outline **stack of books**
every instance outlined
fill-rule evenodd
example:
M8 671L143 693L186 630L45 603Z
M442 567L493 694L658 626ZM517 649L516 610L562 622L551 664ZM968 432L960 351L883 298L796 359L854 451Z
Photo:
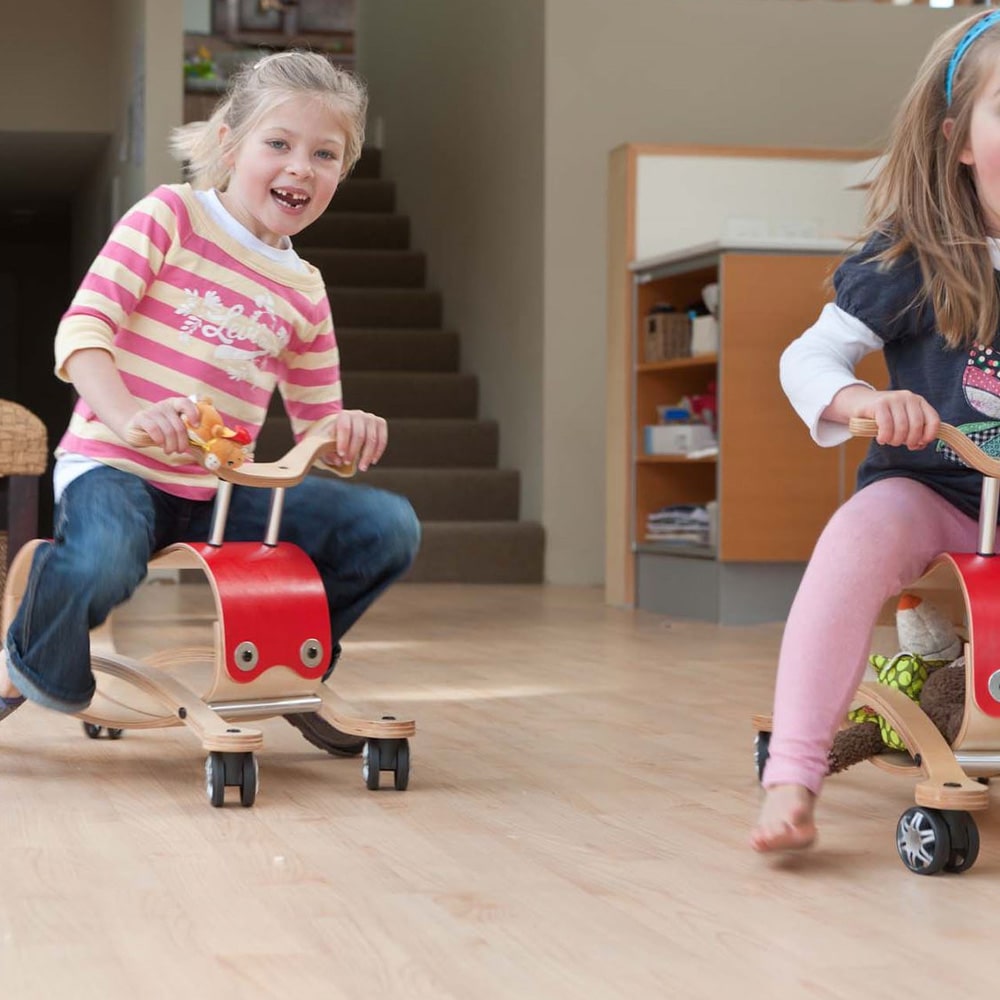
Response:
M649 514L646 525L646 541L651 541L673 544L680 546L710 546L714 533L712 529L710 513L706 505L677 504L666 506Z

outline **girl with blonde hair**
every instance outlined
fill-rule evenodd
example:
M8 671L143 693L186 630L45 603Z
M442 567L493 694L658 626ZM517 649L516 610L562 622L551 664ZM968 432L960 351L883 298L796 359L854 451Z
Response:
M207 540L216 480L193 459L183 418L197 420L194 398L209 395L226 424L241 425L256 439L277 387L297 440L310 433L328 433L331 445L323 457L331 466L354 462L362 472L380 460L387 443L386 421L374 414L343 408L338 351L324 276L298 256L290 241L326 210L339 184L361 155L367 98L360 82L318 54L294 51L271 55L241 69L211 119L176 129L172 148L187 162L192 183L160 186L126 213L87 272L54 338L56 374L75 386L80 397L57 449L55 539L37 548L25 594L0 654L0 719L29 699L59 711L78 712L88 705L96 689L89 659L89 634L143 579L152 552L172 542ZM286 494L280 539L303 548L318 568L328 600L334 641L327 676L336 663L340 638L385 588L409 567L419 544L419 523L406 499L325 476L311 476ZM235 488L229 510L227 539L261 540L267 520L268 491ZM362 745L312 716L288 717L314 742L333 752L359 753ZM132 431L144 431L156 447L136 448L126 443Z
M1000 347L994 347L1000 313L1000 10L965 19L935 41L898 113L882 169L870 193L864 247L840 265L834 277L835 301L825 306L816 323L786 349L781 360L781 385L818 444L832 447L850 437L846 425L853 416L875 419L879 431L858 473L858 491L838 510L824 530L807 567L786 624L779 657L769 755L762 778L766 796L750 842L758 852L807 847L816 839L815 806L827 769L827 754L864 671L875 621L884 602L919 577L933 557L943 551L976 551L981 477L942 445L932 446L941 420L957 426L988 451L1000 454ZM857 379L853 370L862 356L882 350L890 376L890 388L882 392Z

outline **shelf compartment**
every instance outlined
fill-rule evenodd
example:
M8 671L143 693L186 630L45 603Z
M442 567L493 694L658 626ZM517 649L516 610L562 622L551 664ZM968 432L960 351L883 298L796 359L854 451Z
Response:
M712 560L718 556L715 547L690 544L676 544L655 540L646 540L636 543L634 551L644 553L665 554L679 557Z
M717 468L714 460L697 460L661 461L674 456L663 456L649 461L637 461L635 465L636 500L632 538L632 551L652 551L679 554L682 548L703 548L699 546L678 546L656 541L645 541L647 520L650 514L668 506L680 504L706 504L715 499L717 490ZM651 550L645 546L655 546Z
M641 362L636 367L636 373L641 374L655 374L693 368L714 368L718 362L718 357L717 353L711 353L667 360L656 362Z

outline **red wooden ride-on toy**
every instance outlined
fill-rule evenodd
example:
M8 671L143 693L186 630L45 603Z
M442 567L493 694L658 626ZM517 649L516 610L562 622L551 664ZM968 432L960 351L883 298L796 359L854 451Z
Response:
M989 808L989 791L985 781L1000 774L1000 557L996 552L997 515L1000 502L1000 461L988 456L956 427L941 423L938 436L970 467L983 474L977 553L943 553L935 558L918 581L905 590L930 599L949 616L964 640L965 702L961 728L951 747L918 704L891 687L871 682L861 683L854 706L869 705L882 715L901 737L910 753L885 752L870 759L887 772L919 777L914 792L915 805L904 812L897 823L896 846L904 865L914 873L963 872L970 868L979 854L979 833L971 813ZM758 777L766 760L771 724L770 716L754 716ZM874 420L851 419L849 427L856 436L874 437L877 429ZM897 602L894 597L885 605L879 624L889 624Z
M206 788L212 806L222 806L227 786L238 786L241 805L253 805L259 783L255 752L263 746L262 732L244 723L285 714L315 713L339 731L365 739L363 777L369 789L378 789L381 771L393 771L395 789L406 789L409 773L409 737L415 733L415 722L387 716L377 719L363 718L320 681L329 663L333 641L326 598L317 569L300 547L277 540L285 489L304 480L318 454L330 446L328 437L307 436L278 461L240 466L240 460L209 461L214 451L205 447L202 462L220 478L208 542L174 544L155 554L149 568L202 570L210 586L215 608L212 647L167 650L140 661L120 654L113 645L110 619L91 634L91 664L97 678L97 690L91 705L79 715L88 735L118 738L124 730L187 725L208 753L205 764ZM262 542L222 542L233 485L273 489L267 532ZM3 595L3 631L8 628L24 594L36 541L24 545L10 566ZM153 442L141 435L130 443L145 447Z

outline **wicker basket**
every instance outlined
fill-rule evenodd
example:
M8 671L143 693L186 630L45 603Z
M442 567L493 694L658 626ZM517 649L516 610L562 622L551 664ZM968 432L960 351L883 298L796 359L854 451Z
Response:
M644 351L644 361L655 362L690 356L692 328L691 319L686 313L651 313L646 319Z
M39 418L23 407L8 400L0 400L0 476L23 475L43 475L47 466L47 437L46 428Z
M0 399L0 477L15 476L42 475L46 471L48 456L47 432L43 423L27 409L13 402ZM0 593L5 583L8 560L8 532L0 529Z

